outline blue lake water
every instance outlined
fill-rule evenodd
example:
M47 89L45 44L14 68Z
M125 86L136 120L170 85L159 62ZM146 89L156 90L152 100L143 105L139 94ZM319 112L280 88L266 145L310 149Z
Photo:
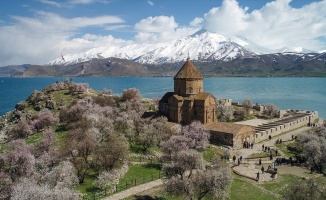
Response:
M226 98L241 102L245 99L250 99L255 103L265 104L270 103L276 104L281 109L294 109L319 111L319 117L326 118L326 78L240 78L236 78L204 78L204 90L211 93L218 98ZM173 91L173 77L144 77L94 78L77 77L72 80L78 83L89 83L90 87L96 90L110 89L117 94L121 94L123 90L134 87L139 89L143 97L152 98L162 97L166 91ZM26 100L29 95L35 90L40 90L53 83L60 80L59 78L0 78L0 115L14 109L15 105L20 101Z

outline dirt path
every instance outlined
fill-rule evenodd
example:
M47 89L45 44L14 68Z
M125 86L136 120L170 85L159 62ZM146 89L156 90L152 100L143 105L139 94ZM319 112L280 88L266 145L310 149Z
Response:
M163 179L159 179L148 183L142 184L131 188L118 193L116 193L106 198L103 199L105 200L118 200L123 199L128 197L139 193L155 187L159 186L163 184Z

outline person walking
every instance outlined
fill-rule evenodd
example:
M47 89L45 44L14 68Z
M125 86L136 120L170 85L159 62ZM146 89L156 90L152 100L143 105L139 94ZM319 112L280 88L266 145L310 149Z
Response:
M262 175L264 172L264 166L261 167Z
M233 162L234 164L236 160L236 156L234 154L233 158Z
M262 146L262 151L264 151L264 143Z
M256 181L259 181L259 177L260 175L258 171L256 178Z
M260 157L259 159L259 163L257 164L261 165L262 163L262 161Z

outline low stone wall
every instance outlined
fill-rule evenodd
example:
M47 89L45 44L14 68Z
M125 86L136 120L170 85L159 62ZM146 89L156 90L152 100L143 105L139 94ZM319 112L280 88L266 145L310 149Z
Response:
M297 110L294 115L283 118L280 119L270 123L261 125L256 127L255 130L256 131L255 138L255 142L259 142L263 140L269 139L269 137L273 137L282 133L293 130L300 127L309 125L310 126L314 124L315 119L319 118L318 117L318 112L302 111L297 112Z

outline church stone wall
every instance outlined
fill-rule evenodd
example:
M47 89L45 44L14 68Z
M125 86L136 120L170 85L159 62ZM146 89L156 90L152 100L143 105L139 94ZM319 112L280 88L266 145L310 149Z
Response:
M181 96L186 96L195 95L203 91L203 80L201 79L175 79L174 82L174 90L175 94L177 94Z

